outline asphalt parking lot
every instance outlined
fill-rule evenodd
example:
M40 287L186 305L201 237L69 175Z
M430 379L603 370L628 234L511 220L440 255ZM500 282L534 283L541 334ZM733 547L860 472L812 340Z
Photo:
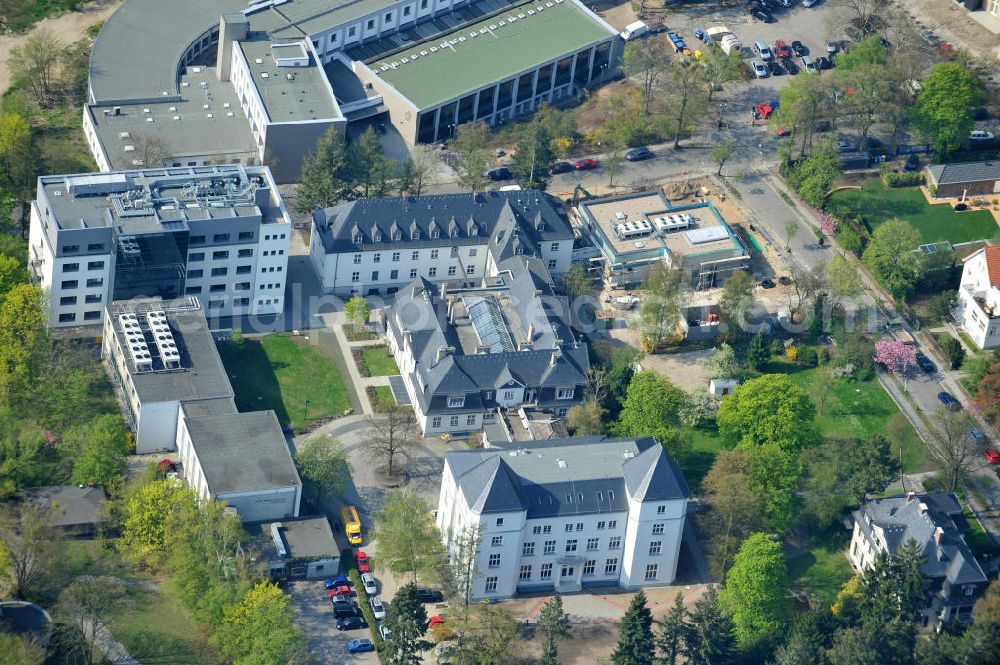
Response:
M332 665L376 665L380 662L374 652L352 654L347 652L347 644L350 640L364 638L372 639L368 629L345 631L338 631L331 606L327 599L323 580L302 580L288 583L285 590L288 594L296 615L296 623L306 636L309 648L316 662Z

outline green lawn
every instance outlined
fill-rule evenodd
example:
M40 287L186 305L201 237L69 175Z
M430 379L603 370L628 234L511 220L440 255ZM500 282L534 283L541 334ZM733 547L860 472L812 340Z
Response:
M375 409L384 408L390 408L395 407L397 403L390 387L381 385L379 386L368 386L367 393L370 401Z
M833 538L812 544L805 552L788 560L787 565L789 579L792 585L804 587L821 599L826 606L831 606L843 584L852 576L853 572L845 553L846 537L833 537Z
M367 376L390 376L399 374L399 370L392 356L387 347L381 346L376 347L367 347L362 350L362 356L368 371Z
M898 217L907 221L918 231L926 243L945 240L956 243L992 238L998 233L997 225L991 213L985 210L967 211L958 214L947 204L929 205L919 188L885 188L877 177L865 182L862 190L839 190L828 198L827 210L837 218L865 217L874 227L886 220Z
M125 606L111 621L110 630L117 640L123 644L131 656L143 663L154 663L168 665L189 665L193 663L216 663L217 659L203 642L196 627L189 617L186 610L170 592L161 587L154 590L138 587L129 587Z
M351 401L345 383L332 358L313 342L284 333L279 333L244 341L240 349L227 342L219 345L219 350L235 391L237 407L242 411L273 409L282 425L299 431L310 423L341 412L351 407Z

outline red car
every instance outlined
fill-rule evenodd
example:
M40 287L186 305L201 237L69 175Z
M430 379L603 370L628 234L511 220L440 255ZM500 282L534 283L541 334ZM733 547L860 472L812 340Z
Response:
M359 551L355 553L355 559L358 571L363 573L370 572L370 566L369 561L367 555L364 551L359 550Z
M786 58L791 57L791 51L788 45L782 40L777 40L774 44L774 52L777 58Z
M575 162L574 167L577 170L589 170L597 168L598 164L598 160L591 158L587 158Z
M350 587L346 585L340 585L327 589L327 593L328 597L332 597L338 595L344 596L349 598L352 594Z
M983 451L983 455L987 462L991 464L1000 464L1000 452L992 448L988 448Z

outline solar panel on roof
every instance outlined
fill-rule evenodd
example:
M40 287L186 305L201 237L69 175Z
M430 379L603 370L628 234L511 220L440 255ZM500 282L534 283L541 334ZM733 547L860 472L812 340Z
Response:
M495 297L471 297L465 299L466 305L470 320L482 345L489 348L491 353L509 352L517 350L508 330L499 304Z
M692 245L702 244L725 239L728 237L728 231L722 226L712 226L712 227L693 229L685 232L685 234Z

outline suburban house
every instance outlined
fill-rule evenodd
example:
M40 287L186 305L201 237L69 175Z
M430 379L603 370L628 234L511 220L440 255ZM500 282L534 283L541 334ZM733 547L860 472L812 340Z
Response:
M674 206L660 189L631 194L582 200L575 208L576 219L601 254L590 259L592 267L602 266L604 283L612 288L626 288L643 283L653 267L663 262L683 273L685 284L699 290L721 286L735 271L750 269L750 256L743 244L711 202L703 202Z
M283 200L267 168L235 165L132 170L109 173L39 176L36 196L30 210L29 268L33 281L48 294L48 324L55 328L80 328L79 336L99 334L105 307L113 301L141 297L175 298L193 294L205 299L208 317L275 315L282 313L291 223Z
M987 161L928 165L924 170L928 186L933 186L937 198L961 198L969 196L992 196L1000 193L1000 161L991 160Z
M111 520L103 505L107 497L102 488L79 485L59 485L22 489L21 493L25 499L40 505L48 512L50 525L58 528L71 538L86 539L95 537L101 528Z
M576 338L559 313L566 305L551 292L551 277L541 259L529 255L511 254L501 247L492 275L458 288L419 279L398 294L385 319L387 343L395 358L418 423L425 436L441 434L462 435L479 431L503 418L506 411L524 409L562 418L571 407L583 401L589 366L588 350Z
M919 495L912 493L867 501L853 515L854 526L848 557L855 570L863 571L872 566L877 556L884 551L894 555L906 542L916 541L924 560L921 570L931 583L931 604L922 614L923 627L934 627L953 620L971 621L975 599L987 586L987 576L964 540L964 535L970 528L963 515L963 510L954 494L943 492Z
M595 436L512 444L504 447L450 452L446 453L436 521L451 557L458 558L470 534L479 534L470 594L474 600L508 598L522 592L570 592L593 586L618 586L628 589L669 585L675 580L690 491L676 463L652 437L617 439Z
M298 517L303 487L274 411L237 412L233 391L198 298L191 296L172 300L140 299L111 303L105 316L102 355L126 422L135 435L137 453L178 452L181 475L202 499L219 499L235 508L245 523Z
M417 279L474 286L497 271L497 264L508 255L535 256L543 262L550 273L558 275L568 270L572 260L573 230L559 201L539 191L520 190L356 200L314 212L310 246L310 257L325 292L340 296L393 294Z
M339 572L341 552L327 517L317 516L261 524L248 528L267 568L270 580L298 579L318 579L335 575Z
M965 259L957 298L956 319L960 321L963 329L980 349L989 349L1000 346L1000 289L1000 246L987 246L977 251Z

